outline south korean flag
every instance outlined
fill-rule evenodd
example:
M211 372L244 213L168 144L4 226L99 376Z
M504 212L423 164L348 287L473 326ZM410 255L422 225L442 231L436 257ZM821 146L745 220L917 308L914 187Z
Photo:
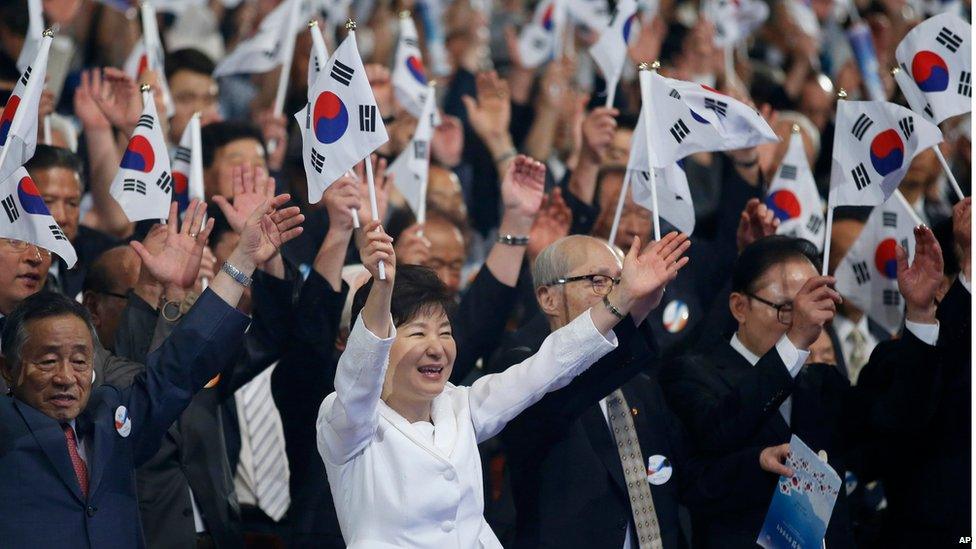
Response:
M389 140L367 77L356 44L355 32L350 32L329 60L322 75L309 88L309 101L305 108L294 115L303 131L303 158L307 179L309 203L318 203L326 189L347 171Z
M175 114L175 106L169 88L164 67L165 51L162 44L157 23L157 17L154 5L149 2L143 2L140 8L143 31L143 36L135 45L124 65L125 72L137 82L146 70L151 70L155 72L162 96L167 118Z
M309 24L309 30L312 41L308 66L307 82L309 83L309 92L319 76L324 70L329 58L325 42L317 22L313 20Z
M649 105L652 150L651 165L658 168L664 168L693 153L708 151L722 151L752 147L762 143L775 142L779 140L768 124L757 111L743 103L704 85L666 78L653 71L640 71L649 72L650 86L641 86L642 100Z
M18 80L0 116L0 180L4 180L33 157L37 143L38 118L39 104L46 76L49 52L53 36L49 35L43 37L33 62L27 67Z
M904 316L904 299L898 290L896 248L900 246L907 251L909 264L913 261L915 250L913 227L920 222L903 197L898 197L874 208L861 233L836 268L835 273L837 291L849 302L866 313L873 320L894 335L900 329Z
M203 181L202 150L202 145L200 121L200 114L196 113L192 117L184 131L176 151L172 165L172 173L174 186L173 198L178 204L178 211L182 214L193 199L205 200Z
M433 136L435 108L433 93L428 93L413 136L409 144L387 169L387 173L394 175L393 181L397 188L404 197L419 222L423 222L425 215L426 192L429 167L430 143Z
M561 49L558 41L562 39L567 17L566 8L561 0L543 0L538 4L531 20L523 26L519 37L518 50L523 66L527 68L535 68L553 59Z
M806 239L816 245L819 251L823 251L825 240L825 226L824 210L806 154L802 137L795 127L787 151L774 177L764 202L780 222L777 233Z
M907 172L913 158L921 151L942 142L942 133L937 127L909 109L892 103L877 101L851 101L843 100L838 102L835 127L830 193L830 206L876 206L885 202L895 190Z
M703 4L703 14L715 26L714 39L714 44L719 47L731 46L745 39L757 29L769 16L769 7L762 0L706 0Z
M110 188L110 194L119 204L131 222L149 219L165 219L168 215L174 185L169 158L159 118L151 92L147 90L143 92L144 110L123 154L119 170Z
M399 23L400 33L392 75L392 82L396 99L412 116L420 118L429 90L427 73L421 54L416 26L408 13L403 13Z
M0 183L0 208L3 212L0 216L0 236L31 243L54 253L63 259L69 269L73 267L77 260L76 252L66 235L52 216L33 180L23 167L19 167L6 179Z
M972 91L972 57L971 26L956 15L945 13L931 18L918 25L908 33L897 47L895 56L901 70L897 81L912 109L925 115L927 119L937 124L950 117L971 111Z

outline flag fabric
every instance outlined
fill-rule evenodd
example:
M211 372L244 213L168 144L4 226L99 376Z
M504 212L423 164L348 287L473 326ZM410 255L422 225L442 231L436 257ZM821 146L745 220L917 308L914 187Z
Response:
M898 289L896 249L898 244L908 252L909 262L914 259L915 243L913 232L916 217L908 208L904 199L895 199L875 207L860 234L836 268L835 273L837 290L845 299L893 334L900 329L904 314L904 300Z
M135 45L124 65L124 70L133 80L138 81L146 70L153 70L157 77L156 82L160 89L167 117L171 117L175 112L175 106L169 88L165 72L165 53L159 33L154 5L149 2L143 2L140 8L143 32L143 36Z
M22 72L26 70L30 63L35 57L43 37L44 25L42 0L27 0L28 12L28 28L25 37L23 46L17 60L17 70Z
M179 14L192 7L206 6L208 2L207 0L151 0L154 10L160 13L168 13Z
M825 221L823 207L807 157L802 138L798 132L794 132L791 136L787 151L769 187L765 202L780 222L777 233L803 238L814 243L822 253L825 241Z
M703 5L705 17L715 26L714 39L715 45L721 47L731 46L745 39L760 26L769 16L769 7L761 0L706 0Z
M328 62L328 54L325 42L318 24L309 25L309 31L312 39L312 43L308 68L308 81L310 90Z
M393 181L399 191L403 196L419 221L424 216L429 164L430 144L435 126L434 119L436 109L433 94L429 93L423 106L414 135L407 146L388 168L387 172L394 175Z
M653 168L657 187L658 209L657 215L682 232L692 235L695 225L695 214L689 186L684 170L675 162L663 168ZM651 195L651 168L649 160L644 114L642 108L632 139L627 168L629 172L632 195L634 202L653 212L653 201Z
M309 100L305 108L294 115L303 131L303 158L307 179L309 203L317 203L328 186L359 162L366 158L379 147L388 141L388 136L365 72L356 43L355 33L351 31L330 58L322 75L309 88Z
M942 134L937 127L909 109L892 103L877 101L843 101L838 102L835 126L829 205L877 206L886 201L898 186L905 175L913 158L921 151L942 142Z
M818 19L811 5L811 0L787 0L785 4L786 10L789 15L800 30L815 40L820 45L822 34L822 30Z
M642 100L649 106L652 137L652 149L651 166L659 168L664 168L691 154L706 151L723 151L752 147L762 143L777 142L778 138L765 120L757 111L745 104L704 85L666 78L653 71L640 71L649 73L650 85L641 87Z
M65 234L50 213L41 194L24 167L17 167L14 172L0 183L0 204L4 213L0 216L0 236L31 243L54 253L63 259L69 269L73 267L77 260L76 252Z
M952 116L971 112L972 92L972 59L971 26L956 15L945 13L926 20L911 30L896 48L895 56L904 77L898 78L898 82L912 109L923 114L931 121L937 124Z
M48 36L42 38L37 54L18 80L0 116L0 181L5 180L33 156L37 142L39 104L46 77L49 52L53 38Z
M119 204L131 222L149 219L163 219L168 216L174 183L162 128L151 93L147 91L143 93L144 108L134 132L123 154L120 167L110 188L110 194Z
M563 37L563 30L566 24L566 11L561 0L543 0L536 7L533 17L522 29L519 38L518 49L522 64L525 68L535 68L553 59L560 50L558 42Z
M429 90L427 73L419 46L417 30L412 17L401 17L399 23L400 34L392 74L392 82L396 99L404 108L414 116L420 118L425 105Z
M219 62L214 72L216 78L233 74L256 73L268 72L283 64L287 48L283 45L285 40L294 39L291 35L300 32L305 26L308 19L302 17L301 0L285 0L267 15L261 22L255 34L239 43L234 50ZM293 17L293 8L298 15Z
M604 76L607 83L607 89L615 87L621 76L627 57L627 48L632 37L637 34L640 23L638 16L638 6L636 0L621 0L617 5L609 24L601 33L599 39L589 50L591 55Z
M596 32L600 32L610 24L611 16L607 0L565 0L568 15L574 22L585 26L591 30ZM618 0L617 5L621 4Z
M195 199L204 200L202 153L200 126L200 117L198 113L191 118L184 131L175 153L172 166L173 188L173 199L177 201L180 213L186 210L191 200Z

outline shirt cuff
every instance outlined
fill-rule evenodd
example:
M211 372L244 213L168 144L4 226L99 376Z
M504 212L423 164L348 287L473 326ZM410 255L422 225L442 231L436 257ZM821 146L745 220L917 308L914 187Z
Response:
M964 273L960 271L958 277L960 282L967 291L971 294L971 282L965 277Z
M798 374L806 361L810 353L809 351L797 349L785 334L777 342L775 347L781 359L786 366L791 376L795 378Z
M938 340L940 325L938 321L933 324L926 324L918 323L906 320L906 328L921 341L931 346L935 346Z

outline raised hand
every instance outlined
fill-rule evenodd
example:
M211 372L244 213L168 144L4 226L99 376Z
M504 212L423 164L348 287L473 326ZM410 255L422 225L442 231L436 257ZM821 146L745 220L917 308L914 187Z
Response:
M477 98L462 96L467 113L469 122L477 134L485 143L492 155L496 157L512 147L509 131L509 125L511 117L511 107L508 83L493 71L478 73L476 80Z
M386 234L378 220L373 220L364 227L364 243L360 250L360 256L362 263L371 274L374 285L378 285L391 288L395 279L396 257L392 237ZM380 281L379 270L379 264L381 260L385 265L385 279Z
M660 302L665 286L675 278L678 272L688 261L688 257L682 257L691 244L686 234L673 232L653 243L640 253L640 237L635 238L624 260L619 288L619 295L620 303L629 310L637 302L647 300L645 306L656 307Z
M615 108L597 107L590 112L584 119L582 125L582 140L581 159L584 158L598 165L603 163L613 139L617 124L614 117L620 113Z
M793 307L792 320L786 335L799 350L807 350L819 337L825 324L833 319L838 304L842 303L842 299L839 293L832 287L836 280L831 276L816 276L808 279L793 300Z
M748 245L763 237L775 234L780 222L772 210L757 198L749 200L740 215L740 220L736 236L737 246L739 253Z
M283 244L298 236L302 231L301 224L304 220L304 215L300 213L300 209L296 206L281 208L291 197L287 194L282 194L266 200L252 212L247 219L241 232L237 250L255 265L263 264L277 254Z
M275 180L269 176L263 167L249 166L236 166L232 168L232 187L233 193L232 202L220 195L214 195L213 200L218 206L234 231L240 234L252 213L265 202L275 197Z
M513 162L509 163L502 181L501 191L504 208L503 223L506 231L518 231L524 235L530 230L534 219L542 203L544 193L546 166L542 163L534 160L524 155L518 155Z
M354 176L344 175L327 188L323 195L324 203L327 211L329 222L329 231L338 231L351 232L354 227L352 210L360 210L364 202L360 192L360 184ZM366 203L368 203L368 197L366 197Z
M917 226L914 230L916 244L914 260L909 267L907 253L900 245L896 250L898 288L906 301L906 317L909 321L924 323L936 323L936 299L938 290L942 282L943 272L943 258L941 248L933 232L926 226Z
M110 130L112 125L99 106L95 99L99 92L101 83L101 74L99 69L81 71L80 85L76 88L74 98L74 110L82 125L84 131Z
M93 78L93 96L96 103L104 115L114 127L119 129L128 134L132 132L136 126L143 109L143 102L139 88L135 81L122 70L111 67L105 67L101 73L101 78Z
M526 254L531 263L547 247L555 241L568 235L572 225L572 212L563 198L561 188L555 187L544 200L529 232L529 242L526 250Z
M432 244L427 238L423 236L423 224L417 223L404 230L397 239L394 246L397 258L402 264L425 265L430 258L431 248Z
M192 287L197 278L204 248L213 225L213 219L208 220L204 229L200 230L206 211L206 203L193 199L188 208L188 214L182 228L178 228L177 204L172 202L165 230L165 239L161 245L153 245L154 250L140 242L134 241L129 244L142 260L142 266L160 283L165 287L171 287L178 290L185 290ZM147 241L154 237L152 232L147 237Z

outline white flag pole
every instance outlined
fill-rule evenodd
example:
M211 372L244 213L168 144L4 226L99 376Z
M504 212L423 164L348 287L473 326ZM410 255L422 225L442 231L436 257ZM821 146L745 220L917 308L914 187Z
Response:
M555 0L554 5L554 9L557 25L555 41L554 60L558 62L563 56L567 30L567 15L563 0Z
M828 194L827 214L826 218L825 241L823 250L822 271L822 276L827 276L828 274L832 227L834 211L833 198L833 192L831 188Z
M652 129L651 106L647 101L651 95L650 86L651 71L655 72L660 67L660 63L656 61L651 64L643 63L639 64L639 75L642 100L642 108L645 120L645 133L648 159L650 164L649 169L649 183L651 192L652 216L654 231L654 240L659 241L661 237L660 219L656 183L656 176L653 164L650 160L654 157L652 153Z
M8 138L6 144L2 147L0 147L0 170L4 166L5 160L12 145L11 136L13 131L20 130L12 127L15 120L12 118L10 131L8 131ZM43 44L43 38L53 38L54 34L52 29L48 28L43 32L42 39ZM24 97L29 97L29 91L28 86L25 86L24 91ZM32 113L31 116L37 116L37 113ZM14 115L16 118L17 114Z
M371 157L367 156L364 160L365 164L369 196L373 220L378 220L378 209L375 185ZM381 260L378 265L379 275L380 280L386 280L384 263Z
M300 3L299 0L291 0L291 4L284 31L285 39L283 46L285 48L273 108L273 114L277 116L283 113L285 98L287 92L294 52L294 48L296 35L293 31L295 27L299 14ZM270 140L267 146L269 154L273 154L278 146L277 140Z
M617 83L615 81L611 87L610 82L607 82L607 97L605 107L608 108L613 108L615 97Z
M916 226L925 225L924 223L918 214L899 190L896 188L893 194L897 199L910 214L912 217L913 221Z
M608 243L613 247L619 227L619 223L622 215L622 211L626 200L626 194L629 190L629 186L631 175L631 170L627 169L625 172L620 194L616 207L610 233L608 239Z
M939 146L935 145L931 148L935 153L952 188L960 201L966 198L958 183Z
M50 115L45 115L43 122L43 134L44 144L51 145L53 144L52 135L52 129L51 124Z

